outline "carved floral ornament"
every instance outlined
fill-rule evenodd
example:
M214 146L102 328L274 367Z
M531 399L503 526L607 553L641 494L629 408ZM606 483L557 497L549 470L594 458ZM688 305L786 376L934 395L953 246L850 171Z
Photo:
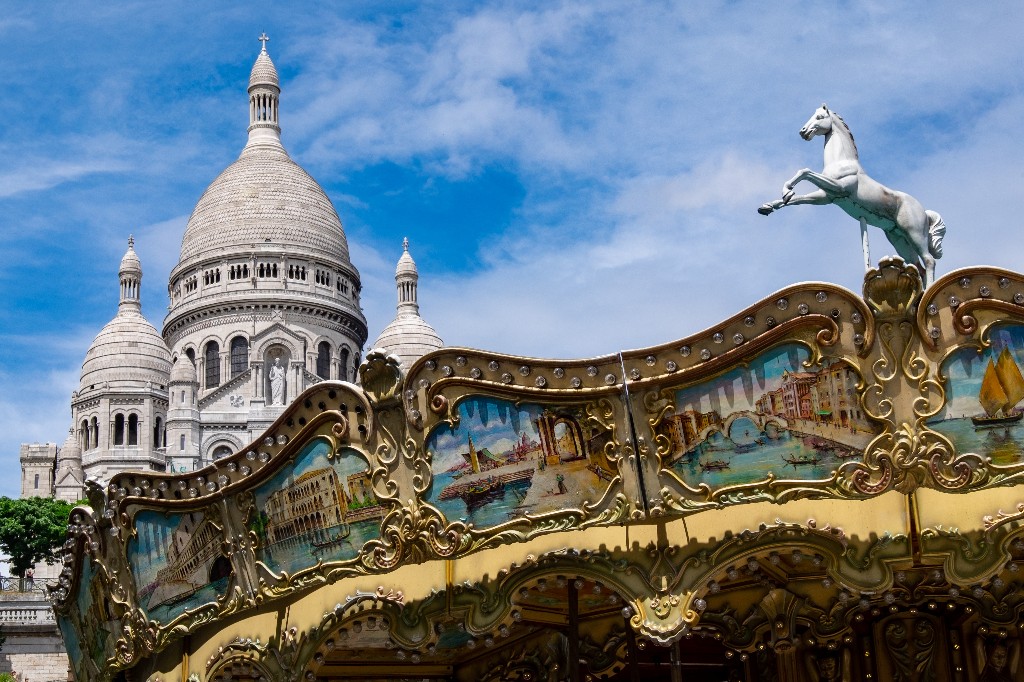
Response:
M863 298L831 284L809 283L785 289L704 332L664 346L579 361L555 362L447 348L424 357L404 376L397 358L371 351L359 369L362 385L320 382L294 401L262 438L192 474L127 473L89 491L90 506L74 510L64 551L65 568L53 598L59 617L78 633L100 621L110 634L102 651L90 651L80 670L86 679L98 679L157 654L202 626L293 601L358 576L381 576L416 562L449 561L561 532L657 523L749 503L825 498L866 500L894 490L910 496L922 488L958 493L1017 484L1024 473L1021 461L981 450L962 405L978 404L977 378L1024 334L1024 276L983 267L951 273L923 292L919 271L888 258L865 277ZM1024 551L1018 532L1024 512L992 510L984 538L940 528L918 529L913 536L852 540L812 524L768 524L696 550L658 542L648 549L547 552L488 584L438 591L468 629L484 638L517 626L515 600L559 576L617 595L635 632L658 643L701 634L732 642L740 652L756 646L767 609L790 609L816 641L841 642L844 626L883 604L918 603L932 588L972 595L977 612L1009 624L1017 606L1008 588ZM431 641L438 647L437 596L405 604L376 595L397 650L426 659ZM306 665L351 615L342 602L319 627L255 645L224 642L221 659L243 654L271 670L285 648ZM722 595L744 580L776 595L754 612L736 615ZM912 547L917 554L947 557L895 569ZM521 661L541 661L547 654L522 650ZM197 589L174 594L171 583L194 584Z

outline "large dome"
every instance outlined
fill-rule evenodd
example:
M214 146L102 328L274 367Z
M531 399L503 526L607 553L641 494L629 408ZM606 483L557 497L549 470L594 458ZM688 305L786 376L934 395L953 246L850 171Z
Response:
M182 242L180 263L219 251L250 252L255 244L270 241L276 244L294 246L315 254L345 262L349 260L347 241L339 218L330 200L316 181L291 159L281 146L260 144L246 147L240 157L220 174L202 195L189 220Z
M143 387L148 381L155 386L167 386L171 367L171 354L160 334L142 315L130 310L121 309L114 319L104 326L88 349L81 370L80 393L101 388L108 383L108 388L127 387Z

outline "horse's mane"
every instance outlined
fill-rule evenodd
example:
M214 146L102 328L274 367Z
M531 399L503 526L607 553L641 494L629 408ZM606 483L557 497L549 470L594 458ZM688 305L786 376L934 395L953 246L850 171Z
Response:
M853 133L840 114L829 109L829 113L834 123L837 122L841 125L849 137L855 153L859 154Z

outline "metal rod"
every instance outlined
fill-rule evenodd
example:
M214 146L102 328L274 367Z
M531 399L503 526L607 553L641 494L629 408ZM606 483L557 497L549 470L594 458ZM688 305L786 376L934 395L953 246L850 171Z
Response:
M636 634L630 624L628 617L625 621L627 637L627 650L628 658L627 662L629 670L629 678L630 682L640 682Z
M865 268L865 273L871 268L868 236L866 220L862 217L860 220L861 236Z
M576 579L568 581L568 663L568 682L580 682L579 659L579 624L578 601L578 591L575 584Z
M671 682L683 682L682 670L681 653L678 639L672 645L670 651L670 659L671 663L670 672L670 676Z

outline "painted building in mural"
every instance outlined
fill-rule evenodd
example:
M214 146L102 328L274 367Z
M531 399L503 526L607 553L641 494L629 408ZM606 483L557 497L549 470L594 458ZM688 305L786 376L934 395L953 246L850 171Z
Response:
M310 534L322 534L342 525L348 512L349 496L340 484L337 472L331 466L306 472L283 488L272 493L267 501L266 510L268 516L267 539L271 545L299 536Z
M86 478L105 480L124 470L191 471L237 450L271 425L305 388L324 380L354 381L369 328L360 307L361 278L352 261L340 218L321 186L288 155L281 138L280 78L264 46L252 67L246 97L238 102L249 111L248 137L239 157L210 184L193 210L183 234L179 257L168 280L169 309L160 331L141 315L142 266L131 238L110 291L119 295L116 317L101 330L86 352L79 385L71 399L71 427L63 446L27 445L22 449L23 486L28 493L76 501L83 498ZM406 239L396 269L397 313L373 345L398 355L407 366L443 342L418 313L418 272Z

